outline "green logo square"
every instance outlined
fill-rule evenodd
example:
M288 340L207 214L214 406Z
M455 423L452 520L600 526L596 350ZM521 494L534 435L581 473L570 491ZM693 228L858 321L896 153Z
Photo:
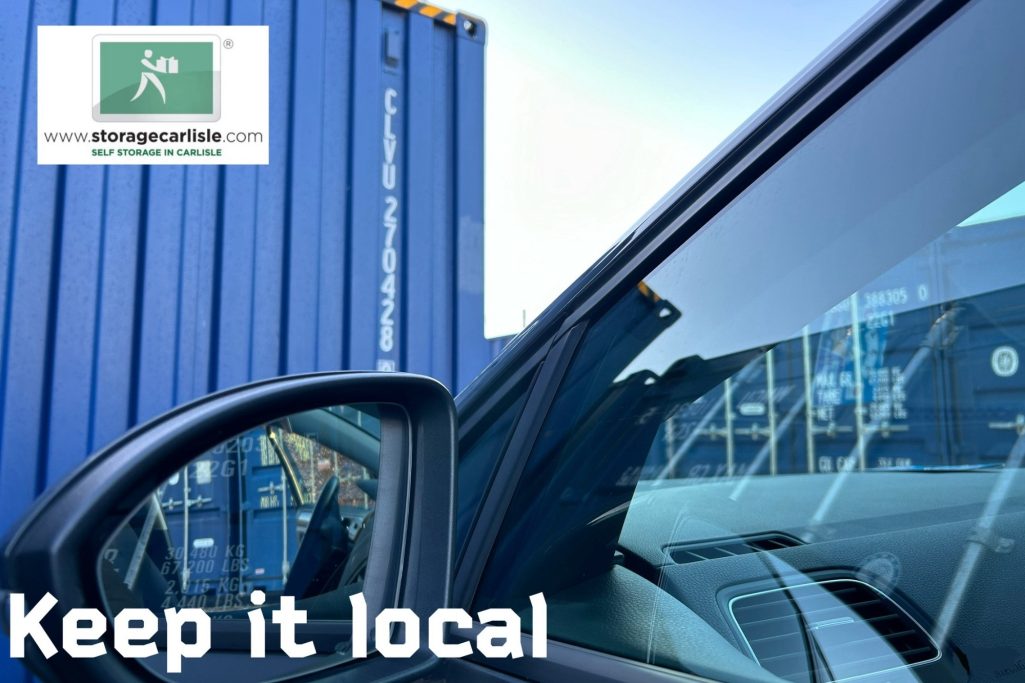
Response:
M129 39L98 36L94 54L94 78L98 92L94 92L94 117L98 120L150 120L155 121L184 120L216 120L219 116L219 68L216 51L219 47L215 39L181 41L161 40L139 40L143 36L134 36Z

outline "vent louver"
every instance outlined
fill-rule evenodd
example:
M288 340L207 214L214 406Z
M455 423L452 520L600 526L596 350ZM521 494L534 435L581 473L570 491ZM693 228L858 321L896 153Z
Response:
M730 610L753 655L762 667L786 680L804 683L842 680L910 667L938 659L941 653L920 625L894 602L871 586L855 580L839 579L762 592L735 598L730 603Z
M674 562L681 564L745 554L770 551L802 545L799 540L783 534L765 534L765 535L717 540L668 548L669 555Z

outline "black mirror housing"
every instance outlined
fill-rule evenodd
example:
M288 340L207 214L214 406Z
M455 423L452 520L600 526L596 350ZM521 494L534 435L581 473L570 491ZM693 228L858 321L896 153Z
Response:
M378 500L385 502L378 511L370 551L374 569L363 590L371 613L386 607L408 607L423 618L448 605L452 558L456 440L456 413L451 395L441 383L426 377L401 373L332 372L277 378L222 391L177 408L138 427L93 456L35 503L4 545L0 575L0 604L7 619L6 594L24 593L26 605L34 605L48 592L59 601L41 624L56 643L64 613L73 608L103 608L97 557L120 521L138 507L150 493L194 456L241 432L285 415L335 404L378 403L390 406L381 421L381 479ZM47 661L30 640L26 644L26 662L37 672L80 681L127 681L154 680L154 675L137 661L121 658L114 649L109 627L103 638L108 654L92 659L73 659L62 651ZM329 667L346 666L353 680L371 680L416 668L418 658L427 667L433 658L426 650L403 662L378 657L347 664L335 661ZM240 657L204 663L203 676L245 677L248 665L266 679L269 661ZM226 632L247 633L245 624L221 622L217 627Z

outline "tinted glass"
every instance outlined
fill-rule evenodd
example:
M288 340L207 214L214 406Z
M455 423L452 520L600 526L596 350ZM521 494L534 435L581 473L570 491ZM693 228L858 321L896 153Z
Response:
M1012 28L1025 22L1025 4L995 2L973 4L833 117L590 325L531 454L477 595L477 607L525 605L531 592L547 594L551 637L724 680L761 679L771 673L793 681L839 680L884 673L888 680L958 680L971 670L1013 671L1025 626L1008 616L1025 610L1021 581L1025 438L1025 272L1025 93L1025 45Z
M504 405L494 411L483 420L486 425L481 433L470 436L461 444L457 477L457 502L455 532L455 548L460 549L464 543L481 501L490 483L490 479L509 437L515 420L522 408L526 398L526 382L510 390Z

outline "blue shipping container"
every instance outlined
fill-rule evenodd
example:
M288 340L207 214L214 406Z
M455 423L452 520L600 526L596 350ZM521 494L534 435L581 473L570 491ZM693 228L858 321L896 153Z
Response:
M415 3L374 0L198 0L188 3L166 0L21 0L4 5L0 33L0 259L0 533L10 527L36 496L96 450L140 422L209 391L275 375L334 369L401 369L432 375L458 391L492 358L483 330L483 98L485 27L480 20ZM36 165L36 26L50 24L270 25L270 164L266 166L55 167ZM383 137L395 135L396 189L388 194L382 187ZM386 223L393 214L397 223L393 253L385 254ZM388 278L381 259L395 260L395 278Z
M215 389L282 374L335 369L402 369L435 376L455 391L468 383L492 357L483 329L483 108L485 25L477 19L402 0L262 0L13 0L0 11L0 364L0 534L8 529L35 497L95 451L141 421ZM270 165L259 167L57 167L36 165L36 29L37 25L270 25ZM382 186L383 136L395 134L396 207L387 205ZM383 268L386 210L395 215L395 279L386 283ZM20 680L22 667L3 657L0 680Z

